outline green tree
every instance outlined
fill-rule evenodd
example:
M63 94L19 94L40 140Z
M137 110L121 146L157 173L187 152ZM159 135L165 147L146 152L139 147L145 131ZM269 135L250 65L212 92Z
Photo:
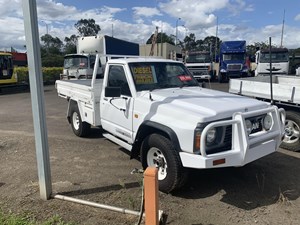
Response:
M65 43L64 50L64 54L69 54L76 53L76 48L77 36L73 34L74 35L72 35L69 37L65 37L64 41Z
M41 46L45 48L47 53L50 54L61 54L62 52L63 42L57 37L53 38L50 34L46 34L41 37L41 40L44 44Z
M51 67L55 67L64 65L63 64L63 54L62 56L63 42L57 37L52 37L51 35L47 34L46 34L41 37L42 44L41 47L41 52L42 66Z
M254 44L248 45L246 46L247 54L250 55L255 55L256 51L259 49L268 49L269 47L269 43L267 42L255 42ZM272 44L272 46L271 44L272 48L277 47L277 45Z
M93 19L81 19L74 24L75 28L77 29L80 36L94 36L98 34L98 33L101 29L99 25L95 23L95 20Z
M190 33L189 36L186 36L183 41L184 43L184 45L186 49L187 50L191 51L192 50L196 50L197 43L196 42L196 37L194 33Z
M158 32L157 38L157 42L155 43L168 43L173 45L175 44L174 42L174 38L171 36L169 36L165 33L160 32L159 34ZM146 44L150 44L152 43L152 39L154 34L152 34L147 41Z

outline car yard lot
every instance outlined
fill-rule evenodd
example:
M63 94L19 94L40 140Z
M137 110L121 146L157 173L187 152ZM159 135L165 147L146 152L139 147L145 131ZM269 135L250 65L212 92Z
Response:
M171 194L159 193L160 207L167 215L167 224L212 224L216 225L235 224L299 224L300 194L300 153L295 153L280 149L277 152L241 168L231 168L207 170L192 170L188 183L181 190ZM135 168L142 168L137 159L130 160L128 153L115 144L102 137L100 129L94 128L90 136L86 138L80 138L74 135L66 119L67 102L57 96L54 86L45 86L45 102L53 188L53 192L77 198L139 211L141 198L141 175L129 173ZM137 216L127 215L54 199L46 201L41 200L39 195L30 94L25 92L16 94L0 95L0 207L4 212L27 213L41 220L57 215L61 217L68 222L74 222L78 224L135 224L138 220ZM228 91L228 84L211 83L212 88L224 91Z

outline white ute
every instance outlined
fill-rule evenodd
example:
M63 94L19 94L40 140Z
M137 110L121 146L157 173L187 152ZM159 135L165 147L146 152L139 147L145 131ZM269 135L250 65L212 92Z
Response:
M280 144L284 133L284 126L285 114L284 110L258 100L200 87L198 83L182 63L177 61L149 58L130 58L126 59L112 59L107 62L103 79L96 79L96 72L91 80L57 80L56 85L58 96L68 99L68 109L67 116L74 132L78 136L86 136L90 126L102 127L105 137L131 152L132 157L140 156L142 167L155 166L159 167L159 189L164 192L170 192L181 187L185 183L188 172L187 168L194 168L199 169L225 167L236 167L244 165L276 151ZM93 71L97 71L97 63Z

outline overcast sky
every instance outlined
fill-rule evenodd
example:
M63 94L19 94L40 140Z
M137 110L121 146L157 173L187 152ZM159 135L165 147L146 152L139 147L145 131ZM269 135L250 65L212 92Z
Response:
M100 34L111 35L118 38L144 44L157 27L169 35L175 35L176 23L178 28L178 37L181 41L186 34L194 33L197 39L202 39L208 36L215 36L218 26L218 36L222 41L235 40L246 40L248 45L257 42L267 42L271 36L274 44L280 45L283 21L285 17L283 41L284 46L290 48L300 48L300 0L294 0L182 0L97 0L37 0L39 27L40 37L48 31L54 37L58 37L63 41L65 37L77 33L74 24L79 20L93 18L101 28ZM0 10L1 36L0 49L8 50L12 47L24 51L25 40L23 19L22 0L0 0L1 6Z

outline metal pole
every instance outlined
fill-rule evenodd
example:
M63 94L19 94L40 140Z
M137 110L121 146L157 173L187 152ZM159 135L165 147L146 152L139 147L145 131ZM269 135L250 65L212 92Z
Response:
M125 214L129 214L139 216L140 214L140 212L118 207L102 204L97 203L85 200L78 199L70 197L57 194L53 196L55 197L53 198L63 200L71 202L77 203L94 207L105 209L113 211L118 212Z
M49 32L48 28L48 24L44 21L40 21L43 22L45 24L46 28L46 33L48 36L48 30Z
M215 48L215 61L214 65L217 65L216 64L217 62L217 48L218 40L217 42L218 36L218 18L217 16L216 25L216 33ZM216 78L217 72L216 67L217 66L215 66L214 71L215 74L214 74ZM219 61L219 69L220 67L220 59Z
M47 134L46 120L44 102L44 94L41 63L40 44L39 39L38 24L37 15L36 0L29 0L27 1L22 1L23 5L24 24L25 30L26 44L27 50L28 62L30 85L31 99L33 118L35 138L35 142L37 162L39 182L40 195L43 200L49 199L52 191L51 176L49 154Z
M270 72L270 96L272 106L274 102L273 101L273 87L272 83L273 85L272 78L272 60L271 47L272 49L271 44L271 37L269 37L269 56Z
M281 39L281 43L280 47L283 47L283 36L284 30L285 16L285 10L284 8L283 21L282 26Z
M178 31L178 21L182 18L178 18L176 21L176 29L175 42L175 47L177 45L177 41Z

